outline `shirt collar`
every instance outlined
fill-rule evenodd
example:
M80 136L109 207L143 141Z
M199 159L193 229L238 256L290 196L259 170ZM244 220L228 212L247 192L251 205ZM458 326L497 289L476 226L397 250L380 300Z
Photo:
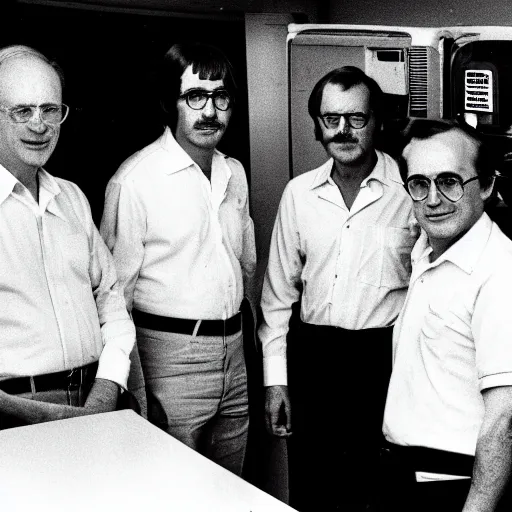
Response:
M18 181L12 173L11 173L4 167L0 163L0 204L2 204L12 192L14 188Z
M66 216L55 199L60 193L61 189L56 179L42 168L40 168L38 172L39 186L39 204L42 211L46 210L63 219L66 220Z
M187 152L181 147L174 137L169 127L166 128L160 139L160 143L163 148L173 156L165 170L165 174L169 175L193 166L197 166L197 165ZM215 149L213 159L214 161L220 158L227 159L226 155ZM212 168L214 166L212 162Z
M62 191L56 179L42 168L38 169L39 193L39 204L43 211L45 209L65 219L65 216L57 204L53 199ZM0 204L2 204L13 191L17 184L22 186L18 179L4 167L0 164Z
M389 165L388 160L390 157L379 151L376 151L377 161L375 166L371 173L362 181L361 186L362 187L366 186L370 180L376 180L385 185L389 186L391 182L403 185L397 165ZM311 185L311 190L328 182L330 177L334 161L332 157L328 161L319 168Z
M492 230L492 221L486 213L485 212L463 237L451 246L438 258L428 266L430 267L438 266L445 261L449 261L456 265L468 274L472 273L482 253L486 246ZM428 257L432 251L426 233L422 231L422 233L412 253L413 264Z

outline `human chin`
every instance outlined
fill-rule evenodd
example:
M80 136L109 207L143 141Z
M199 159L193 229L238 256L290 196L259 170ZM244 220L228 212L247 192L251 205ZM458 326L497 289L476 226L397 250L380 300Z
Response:
M58 139L54 137L44 143L39 144L39 145L27 143L23 143L21 148L20 155L21 159L29 166L38 167L44 166L52 154L55 148Z
M359 160L362 156L363 152L359 145L355 143L348 143L330 142L325 145L326 152L336 160L340 162L347 163L351 163Z
M216 130L196 130L193 137L194 142L197 146L207 148L214 148L220 141L225 131L221 129Z

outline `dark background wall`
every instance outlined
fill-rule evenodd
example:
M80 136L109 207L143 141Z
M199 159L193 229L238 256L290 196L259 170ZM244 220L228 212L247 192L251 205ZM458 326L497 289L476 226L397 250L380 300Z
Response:
M329 7L327 16L329 23L364 24L375 24L407 26L435 26L476 25L512 25L512 11L510 1L506 0L400 0L328 0Z
M230 16L214 20L191 16L173 16L153 15L23 4L17 4L9 13L9 20L0 36L0 44L27 44L56 59L64 71L66 82L63 101L73 108L62 128L60 141L54 154L45 167L52 174L75 182L80 186L89 199L95 220L98 224L102 214L104 193L107 182L122 162L133 153L157 138L163 131L155 90L156 69L163 55L173 43L185 40L193 40L211 43L223 49L236 68L240 91L235 111L227 133L218 149L240 160L249 170L249 154L244 16Z

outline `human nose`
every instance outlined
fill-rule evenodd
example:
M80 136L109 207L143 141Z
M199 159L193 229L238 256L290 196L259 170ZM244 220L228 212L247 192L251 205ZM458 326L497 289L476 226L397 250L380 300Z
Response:
M434 181L432 180L429 187L427 199L427 205L431 206L435 206L439 204L441 202L440 199L440 195L436 185Z
M203 116L206 117L215 117L216 113L216 108L213 101L213 97L209 96L207 100L205 105L203 108Z
M338 131L344 133L348 132L350 128L350 126L347 119L343 116L340 116L338 127Z
M33 112L31 117L28 121L29 126L32 130L37 131L44 132L48 127L44 122L42 119L40 107L36 107Z

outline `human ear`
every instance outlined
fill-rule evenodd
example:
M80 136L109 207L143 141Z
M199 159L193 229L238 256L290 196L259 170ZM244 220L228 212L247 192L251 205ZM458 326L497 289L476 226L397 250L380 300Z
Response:
M488 200L491 196L493 192L494 188L495 180L496 176L493 176L489 184L486 188L481 188L480 191L480 195L481 197L484 202Z

